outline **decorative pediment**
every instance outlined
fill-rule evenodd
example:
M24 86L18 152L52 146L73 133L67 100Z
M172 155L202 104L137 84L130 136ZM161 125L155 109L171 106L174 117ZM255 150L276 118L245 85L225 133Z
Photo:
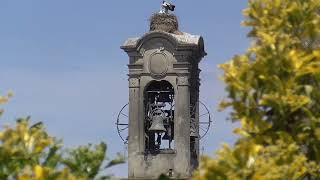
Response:
M161 31L152 31L139 38L129 38L124 44L121 48L128 53L134 53L132 52L141 53L142 49L147 47L145 45L149 42L154 40L155 39L160 39L164 42L166 42L177 51L193 51L193 53L197 56L201 58L205 56L206 54L205 50L204 49L204 42L202 37L200 36L195 35L191 35L187 33L183 33L180 35L169 33L168 33ZM158 40L157 42L162 42Z

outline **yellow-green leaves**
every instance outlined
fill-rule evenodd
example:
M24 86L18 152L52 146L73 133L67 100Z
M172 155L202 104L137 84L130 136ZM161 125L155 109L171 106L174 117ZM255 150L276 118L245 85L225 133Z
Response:
M41 122L30 126L30 118L21 118L23 119L18 119L15 127L6 126L4 127L0 127L0 179L35 180L45 180L49 179L56 180L78 180L105 179L110 179L112 176L104 176L100 174L101 170L124 162L124 158L119 156L117 159L110 161L109 166L104 168L102 166L106 157L106 144L102 143L96 146L88 145L71 150L66 153L60 142L53 137L49 136ZM13 92L9 92L7 96L0 96L0 105L7 103L9 98L13 96ZM0 109L0 117L2 114L4 110Z
M10 159L7 159L7 157L15 157L15 155L19 154L21 159L19 163L26 164L30 157L29 163L33 164L37 162L34 160L40 158L44 150L47 149L55 143L52 137L48 136L42 127L35 127L29 128L29 119L21 119L17 125L15 129L9 127L5 127L4 131L2 132L0 138L1 146L0 154L3 155L3 158L0 158L0 162L6 162L10 164ZM19 169L19 166L15 167Z
M9 99L9 98L13 96L13 92L12 91L8 91L10 92L5 96L0 96L0 105L3 104L7 103Z
M0 105L4 104L8 102L9 98L13 96L13 92L12 91L8 91L10 92L5 96L1 96L0 94ZM3 109L0 109L0 117L3 113Z
M8 98L6 97L0 96L0 104L3 104L7 102L8 100Z
M266 94L262 96L259 102L259 105L261 105L261 107L268 107L277 109L282 112L285 113L293 113L297 111L299 109L303 107L307 107L311 100L308 96L301 95L297 95L292 92L288 90L288 92L287 93L282 95L278 93L270 94ZM287 112L286 110L287 108Z
M245 54L236 56L230 61L219 66L224 72L223 80L226 84L228 96L220 105L221 109L232 108L231 119L240 122L241 126L233 131L241 137L233 148L223 147L218 153L217 157L213 159L207 157L203 159L202 165L196 176L197 179L302 179L306 176L316 179L320 177L320 122L320 0L249 0L248 8L243 11L246 18L242 24L252 29L248 36L254 40Z
M229 146L225 146L218 152L218 156L214 159L207 157L202 158L200 169L195 174L194 179L200 180L207 179L235 180L250 179L258 180L265 179L277 180L282 179L299 180L308 175L315 177L317 176L319 166L314 163L309 163L308 160L304 154L300 152L299 148L296 144L279 140L275 144L265 147L252 141L240 140L232 150Z
M316 128L314 132L314 134L318 141L320 141L320 127L318 128Z
M254 40L251 46L246 54L235 56L230 62L220 65L225 73L223 79L226 84L229 97L220 104L222 109L229 107L233 108L232 119L235 121L240 121L243 127L234 131L245 136L251 135L264 134L266 130L271 129L274 131L287 131L292 134L295 138L299 135L299 131L304 128L313 129L320 125L318 121L314 121L320 117L320 94L318 90L320 89L320 49L314 49L306 48L303 44L306 38L315 41L320 39L320 28L319 24L320 20L320 0L250 0L247 9L243 11L246 18L246 25L252 28L250 35Z
M86 180L98 178L106 179L108 176L98 176L103 168L102 165L105 159L106 153L106 144L102 143L96 146L88 145L67 151L62 148L61 144L52 137L48 135L42 123L38 123L31 126L29 118L24 119L19 119L14 128L7 126L0 131L0 179L38 180L45 180L49 179L60 180ZM111 161L110 166L112 166L123 162L118 159Z
M4 127L3 131L0 132L0 162L3 166L0 167L0 179L6 179L9 177L14 177L16 178L20 176L20 173L24 174L27 170L38 164L43 155L45 149L49 149L54 143L52 138L45 132L43 127L39 126L35 127L29 127L29 119L19 119L14 129L8 126ZM23 179L23 174L21 178Z

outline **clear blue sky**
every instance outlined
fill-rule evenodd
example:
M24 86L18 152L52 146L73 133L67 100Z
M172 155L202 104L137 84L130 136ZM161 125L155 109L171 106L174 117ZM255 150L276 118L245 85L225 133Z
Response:
M14 124L15 118L32 115L33 122L43 121L52 135L64 139L65 145L70 147L88 143L97 143L105 140L109 145L108 154L113 157L116 152L123 152L124 147L117 133L114 125L118 111L128 101L127 74L128 57L119 47L127 38L140 36L148 31L148 20L151 14L159 10L162 0L117 0L111 1L99 0L0 0L0 93L3 94L11 88L16 94L9 104L5 106L6 114L0 120L1 124ZM203 36L208 54L201 63L202 73L201 99L208 105L214 117L214 125L210 132L203 142L206 154L212 154L224 142L232 144L236 138L232 133L232 129L235 125L227 120L227 112L217 112L217 106L219 101L226 96L223 83L218 79L221 73L217 65L227 61L236 54L243 53L249 45L249 41L246 37L248 29L241 27L239 23L243 20L242 11L246 6L247 1L225 0L221 1L207 0L196 1L192 0L175 0L176 8L175 14L180 18L180 30L193 34L199 34ZM109 170L119 176L126 176L126 165L122 165Z

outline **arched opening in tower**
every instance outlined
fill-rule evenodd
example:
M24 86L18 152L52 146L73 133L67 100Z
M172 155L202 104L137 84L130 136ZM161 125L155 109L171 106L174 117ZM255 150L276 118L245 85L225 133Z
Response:
M145 123L145 149L146 153L159 153L168 150L172 150L174 146L174 93L174 89L172 85L167 81L151 81L144 91L144 97Z

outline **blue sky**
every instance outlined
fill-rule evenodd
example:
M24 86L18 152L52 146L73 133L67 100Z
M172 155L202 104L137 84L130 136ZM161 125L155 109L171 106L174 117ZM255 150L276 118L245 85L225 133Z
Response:
M111 157L118 152L124 152L124 147L118 135L114 125L118 111L128 101L127 70L128 56L119 48L127 38L140 36L147 32L149 27L149 18L151 14L158 11L162 0L138 0L134 1L116 0L112 1L102 0L54 0L0 0L0 93L4 94L7 90L12 89L15 95L5 107L6 113L0 120L1 124L13 124L16 118L31 115L33 122L43 121L52 135L63 139L66 146L71 147L83 144L105 141L109 144L108 151ZM242 11L246 6L247 1L226 0L222 1L208 0L195 1L187 0L175 0L176 12L180 22L180 30L193 34L198 34L204 37L206 50L208 54L201 63L202 74L201 99L207 104L213 115L214 124L210 132L202 142L205 149L204 154L212 154L224 142L232 144L236 138L232 133L232 129L235 125L227 120L227 112L217 112L217 106L220 100L226 96L223 83L219 79L221 72L216 65L227 61L235 55L243 53L250 43L246 36L248 29L241 27L239 23L243 20ZM121 165L108 170L118 176L126 176L126 165Z

